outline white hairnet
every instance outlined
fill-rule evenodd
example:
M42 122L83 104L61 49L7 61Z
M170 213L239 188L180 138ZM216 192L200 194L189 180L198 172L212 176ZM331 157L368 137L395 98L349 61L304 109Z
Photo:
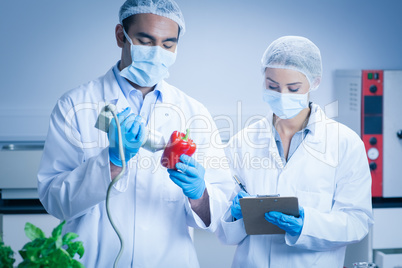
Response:
M119 20L121 24L123 20L131 16L136 14L149 13L165 17L170 19L176 22L180 29L180 36L184 34L185 30L185 24L183 16L181 11L177 3L173 0L126 0L124 4L121 7L119 13Z
M310 90L315 90L319 85L322 75L322 67L320 51L316 45L307 38L298 36L284 36L272 42L266 50L261 60L263 73L266 68L273 68L290 69L298 71L304 74L310 83Z

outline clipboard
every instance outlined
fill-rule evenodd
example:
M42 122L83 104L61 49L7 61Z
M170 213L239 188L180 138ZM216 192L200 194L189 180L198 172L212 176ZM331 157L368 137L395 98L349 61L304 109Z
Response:
M273 224L265 220L264 216L266 212L275 211L281 212L285 214L292 215L296 217L300 216L299 215L298 202L298 197L259 196L255 197L246 197L239 199L244 222L246 232L248 235L271 234L285 234L285 231Z

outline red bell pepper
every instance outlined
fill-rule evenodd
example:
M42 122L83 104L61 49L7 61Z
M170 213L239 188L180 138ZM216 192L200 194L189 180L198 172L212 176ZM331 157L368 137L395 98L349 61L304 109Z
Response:
M176 169L175 166L180 160L180 155L185 154L192 157L196 149L196 145L193 140L189 139L189 129L187 129L186 134L176 131L173 132L165 149L162 155L161 161L161 165L169 169Z

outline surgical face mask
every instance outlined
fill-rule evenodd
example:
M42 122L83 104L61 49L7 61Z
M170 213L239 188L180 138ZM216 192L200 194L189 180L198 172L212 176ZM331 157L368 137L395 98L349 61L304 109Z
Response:
M130 81L142 87L151 87L155 85L161 81L169 76L168 68L175 62L176 57L176 53L171 52L164 49L159 46L151 46L133 45L132 41L124 30L124 34L130 44L132 63L121 71L120 75L124 77Z
M268 89L263 88L263 100L269 104L271 108L275 115L276 115L282 119L289 119L293 118L299 114L303 109L307 108L309 103L308 98L308 93L303 94L289 93L281 93Z

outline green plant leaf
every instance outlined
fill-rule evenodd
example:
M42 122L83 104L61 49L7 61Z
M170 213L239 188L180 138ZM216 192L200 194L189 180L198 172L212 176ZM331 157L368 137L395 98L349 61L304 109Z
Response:
M46 259L47 258L54 252L57 250L54 239L52 238L48 238L43 245L40 250L41 257Z
M77 238L78 238L78 234L73 233L69 232L70 233L66 233L63 237L63 245L66 245L71 241Z
M25 231L26 236L33 241L34 240L37 238L45 238L45 235L43 231L39 228L32 224L28 222L27 222L24 229Z
M55 247L58 249L62 247L62 237L60 236L58 236L56 241L55 242Z
M55 228L54 229L52 232L52 237L57 239L60 235L61 237L62 229L63 227L66 222L67 221L64 221L62 222Z
M85 252L83 244L83 242L79 241L80 245L77 252L80 257L80 259L82 258Z
M38 264L34 264L26 260L25 260L17 266L19 267L17 268L40 268L40 265Z
M70 242L68 245L67 251L72 258L73 258L75 254L78 254L81 259L84 253L84 249L83 244L81 241L77 241L75 242Z
M81 263L78 261L73 259L71 265L72 263L72 268L85 268L85 266Z
M52 235L48 238L45 237L43 232L38 228L31 224L26 223L26 232L29 232L29 238L33 239L32 241L25 244L19 252L24 261L17 267L40 268L56 267L58 268L85 267L80 263L72 258L77 254L82 257L84 253L83 243L81 241L71 242L79 235L72 233L68 233L62 237L62 230L65 220L53 230ZM63 248L63 244L67 246L67 250ZM2 267L0 262L0 268Z
M32 248L42 247L46 242L47 241L46 238L38 238L34 240L25 244L23 247L23 249L27 249Z
M22 250L19 251L19 252L21 256L24 260L28 260L31 262L36 263L44 252L49 246L49 242L53 242L43 238L38 238L33 241L29 242L23 246Z
M71 258L68 252L62 248L58 248L52 255L51 258L51 262L53 262L55 266L50 265L52 266L49 267L54 267L56 266L61 268L62 267L69 267L69 263L70 264L72 259Z
M3 242L1 236L0 237L0 268L12 268L15 261L14 257L13 259L14 253L10 246L6 246Z
M19 253L23 260L24 260L28 257L27 256L26 250L19 250Z

